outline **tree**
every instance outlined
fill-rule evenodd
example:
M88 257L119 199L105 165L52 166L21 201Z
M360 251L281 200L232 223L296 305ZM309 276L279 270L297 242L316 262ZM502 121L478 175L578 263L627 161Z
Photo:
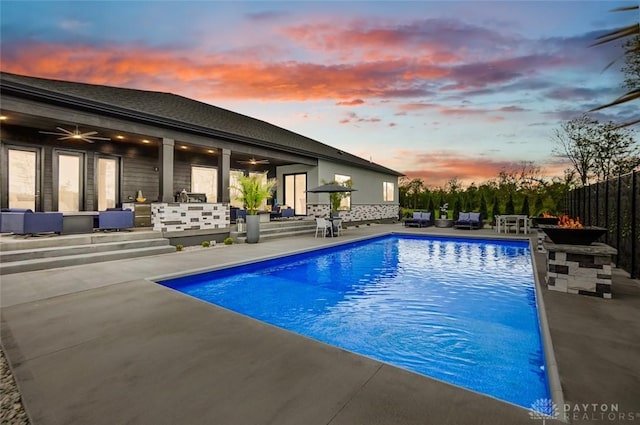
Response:
M590 118L587 114L582 115L582 116L563 123L560 130L556 129L554 136L554 140L557 146L554 152L560 156L564 156L571 162L581 181L583 186L588 184L591 175L591 171L595 155L594 140L596 139L595 128L599 121Z
M433 218L438 216L435 213L435 205L434 200L435 194L432 194L430 197L428 207L428 211L431 212L431 217Z
M488 215L487 204L484 195L481 195L480 198L480 207L479 211L482 219L488 219Z
M640 89L640 35L637 35L626 42L625 48L629 53L625 55L625 63L622 67L621 71L624 73L625 77L623 85L626 89L631 90Z
M509 194L508 200L506 204L505 210L505 214L510 215L516 214L515 213L515 208L512 194Z
M523 215L529 216L530 214L530 210L528 196L525 195L523 203L520 214Z
M544 204L542 196L539 193L536 197L535 201L534 206L535 215L539 215L543 212L544 208Z
M621 40L627 40L625 47L624 54L627 62L635 63L640 55L640 43L635 41L640 34L640 22L634 17L634 23L626 27L620 28L597 37L598 41L591 46L601 45ZM630 90L618 98L611 102L593 109L590 112L607 108L640 99L640 87L636 86L631 87L627 86ZM640 9L640 5L635 5L613 9L614 12L630 12L637 16L636 10ZM624 127L640 123L640 117L630 122L620 125ZM605 69L613 65L613 60ZM624 73L628 68L623 68ZM632 66L631 70L632 74L634 69ZM627 84L625 78L625 85Z
M408 190L408 194L411 198L413 202L412 203L412 207L415 209L417 205L418 198L424 187L424 184L422 180L416 177L407 183Z
M613 122L610 122L597 125L595 145L593 149L594 153L592 168L594 174L599 182L618 175L625 174L633 170L640 165L640 149L634 140L631 130L625 128L621 128Z
M454 205L452 218L455 220L458 220L459 214L462 208L462 206L461 199L459 195L455 195L455 200L453 204Z
M498 215L501 215L498 196L495 196L494 199L492 207L492 216L494 217Z

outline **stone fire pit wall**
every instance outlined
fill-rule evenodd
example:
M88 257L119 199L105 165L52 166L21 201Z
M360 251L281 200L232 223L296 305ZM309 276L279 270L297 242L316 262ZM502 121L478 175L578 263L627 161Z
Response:
M543 245L547 252L546 282L548 289L568 293L594 296L611 299L612 268L612 256L617 254L617 250L603 243L594 243L590 245L562 245L544 241Z

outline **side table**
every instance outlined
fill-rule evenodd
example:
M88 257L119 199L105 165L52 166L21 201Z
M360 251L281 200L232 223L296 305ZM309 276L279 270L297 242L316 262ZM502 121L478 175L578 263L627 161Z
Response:
M453 224L454 220L450 219L435 219L435 227L442 228L453 227Z

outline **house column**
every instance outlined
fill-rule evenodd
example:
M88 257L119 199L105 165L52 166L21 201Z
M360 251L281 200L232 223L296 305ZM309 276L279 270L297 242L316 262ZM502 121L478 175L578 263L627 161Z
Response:
M220 201L223 203L230 203L230 192L229 188L230 184L230 159L231 151L228 149L222 149L221 153L220 170L221 193L221 197Z
M160 199L164 202L174 202L174 189L173 185L174 179L174 148L175 142L173 139L163 138L160 153L161 176L160 179Z

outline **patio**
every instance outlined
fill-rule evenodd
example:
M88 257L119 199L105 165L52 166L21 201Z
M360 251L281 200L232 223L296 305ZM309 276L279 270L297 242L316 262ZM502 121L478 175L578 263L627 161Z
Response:
M179 294L146 279L267 258L394 231L471 237L510 238L487 229L470 231L445 228L407 229L397 224L350 227L340 239L314 239L313 235L264 241L258 244L224 246L149 257L9 275L2 277L2 344L11 363L27 409L34 424L102 423L173 424L223 423L228 424L427 424L533 424L528 411L504 402L389 366L273 327ZM573 296L542 289L566 403L617 403L620 413L640 414L640 364L636 361L640 348L640 284L615 271L612 300ZM538 277L543 282L544 256L535 252ZM582 416L572 423L591 423Z

